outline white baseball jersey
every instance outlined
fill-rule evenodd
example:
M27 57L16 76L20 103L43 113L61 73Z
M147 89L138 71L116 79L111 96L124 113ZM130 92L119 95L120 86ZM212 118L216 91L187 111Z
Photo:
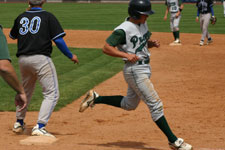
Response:
M174 13L178 12L179 10L179 1L177 0L166 0L166 4L169 8L169 12Z
M148 29L147 23L138 25L133 23L129 21L124 21L124 22L114 29L115 30L121 29L125 32L126 36L126 44L120 45L117 46L118 49L127 53L131 54L135 54L142 60L149 58L150 54L149 50L148 49L148 45L147 43L151 35L151 34Z

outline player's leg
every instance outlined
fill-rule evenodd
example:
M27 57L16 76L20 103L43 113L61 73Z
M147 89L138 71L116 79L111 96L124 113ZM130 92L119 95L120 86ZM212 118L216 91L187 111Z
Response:
M224 14L224 18L225 16L225 1L223 1Z
M87 94L87 95L83 101L82 102L79 111L82 112L86 110L89 106L92 107L96 104L105 104L110 105L112 106L121 108L127 110L135 110L138 105L140 101L140 99L133 90L134 89L130 88L129 83L128 85L127 96L116 95L110 96L103 96L97 95L99 94L92 90L90 90Z
M44 135L47 136L53 136L44 129L46 128L44 128L48 122L57 102L59 98L58 80L55 67L52 61L49 57L41 55L38 55L39 62L36 68L38 72L38 79L43 90L42 91L44 99L42 102L41 107L39 113L37 124L33 129L32 131L32 135L41 135L42 132L44 132Z
M203 18L202 27L202 34L201 41L205 42L204 41L205 37L207 37L207 34L209 39L210 37L208 30L208 26L210 22L210 20L211 14L209 13L205 14L204 14Z
M125 80L129 80L129 84L136 93L138 95L140 95L141 99L145 102L149 109L153 120L165 134L170 142L173 142L177 140L177 137L173 134L168 125L164 116L163 109L163 105L157 93L154 89L153 85L150 80L150 74L144 74L146 73L141 74L139 73L135 73L135 71L133 71L133 75L130 76L133 78Z
M33 91L34 91L35 85L37 78L35 71L30 63L29 57L25 56L20 56L19 59L19 64L22 81L23 85L27 98L29 106L29 102L30 103ZM16 116L17 120L15 124L14 123L13 131L17 133L20 133L25 129L25 125L24 120L26 115L27 109L28 107L22 111L19 112L20 106L17 106L16 109Z
M176 17L176 13L171 13L170 23L170 27L173 34L174 40L175 41L169 44L172 45L181 45L180 39L179 36L179 24L181 16L180 15L177 19Z
M181 14L180 16L174 19L174 28L175 40L180 42L180 38L179 25L181 17Z
M203 27L205 19L204 14L200 14L200 21L199 19L200 23L200 28L202 33L200 42L200 46L203 46L204 45L204 41L205 37L203 33Z
M136 95L132 89L128 87L127 96L116 95L112 96L99 96L94 100L94 104L105 104L110 105L116 107L122 108L126 110L132 110L136 109L140 101L139 97Z
M178 138L174 135L169 126L163 112L163 105L160 98L155 90L153 85L149 78L150 78L150 76L146 74L142 74L137 76L139 77L135 79L136 85L137 88L134 88L135 92L136 90L137 95L141 95L142 101L143 99L149 109L153 120L161 130L166 136L167 137L169 142L169 146L173 149L177 149L179 148L183 150L191 150L192 148L192 146L184 142L184 140L180 138Z

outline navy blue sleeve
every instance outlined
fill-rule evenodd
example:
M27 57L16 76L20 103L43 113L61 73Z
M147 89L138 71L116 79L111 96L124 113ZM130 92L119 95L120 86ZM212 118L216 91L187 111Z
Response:
M71 59L73 56L73 55L68 48L65 42L62 37L60 37L54 40L54 41L56 45L64 55Z
M211 8L211 12L212 16L214 16L214 12L213 7L209 7Z

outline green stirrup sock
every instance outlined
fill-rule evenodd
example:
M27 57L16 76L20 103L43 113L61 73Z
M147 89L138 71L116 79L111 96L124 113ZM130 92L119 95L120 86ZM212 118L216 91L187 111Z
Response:
M97 104L102 103L100 104L105 104L117 107L121 107L121 102L123 98L124 97L119 95L117 96L100 96L96 99L95 99L94 103Z
M177 138L172 132L167 122L165 117L163 115L161 118L156 121L157 126L162 130L160 131L164 131L163 132L167 137L170 143L174 143L177 139Z
M179 35L179 31L176 31L176 37L178 40L180 36Z
M176 32L174 30L173 34L175 41L176 39Z

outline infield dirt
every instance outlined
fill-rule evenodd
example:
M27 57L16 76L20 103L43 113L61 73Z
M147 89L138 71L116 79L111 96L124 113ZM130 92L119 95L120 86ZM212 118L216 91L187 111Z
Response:
M164 110L166 118L174 133L179 137L184 138L186 142L192 144L195 150L225 150L225 52L224 35L213 34L212 37L214 41L211 45L199 46L200 34L187 34L181 33L182 46L169 46L168 44L173 41L172 33L159 33L153 32L152 39L156 39L160 41L162 47L150 49L151 53L151 57L152 75L151 79L158 93L164 104ZM31 129L36 123L38 112L28 112L26 117L27 131L24 135L15 135L11 129L15 120L15 112L0 112L1 121L0 126L0 150L98 150L164 150L169 149L166 138L151 119L150 113L145 104L141 102L137 109L129 112L124 110L104 105L96 105L93 109L89 109L82 113L78 113L80 101L85 97L82 96L71 104L57 112L54 112L46 129L55 135L58 139L55 143L48 145L21 145L20 141L30 136ZM102 48L105 39L112 31L80 31L66 30L67 35L64 39L69 47L91 48ZM123 78L122 71L117 74L94 88L100 95L126 95L127 85ZM9 30L4 28L4 33L8 36ZM8 38L8 43L14 43L16 42Z

